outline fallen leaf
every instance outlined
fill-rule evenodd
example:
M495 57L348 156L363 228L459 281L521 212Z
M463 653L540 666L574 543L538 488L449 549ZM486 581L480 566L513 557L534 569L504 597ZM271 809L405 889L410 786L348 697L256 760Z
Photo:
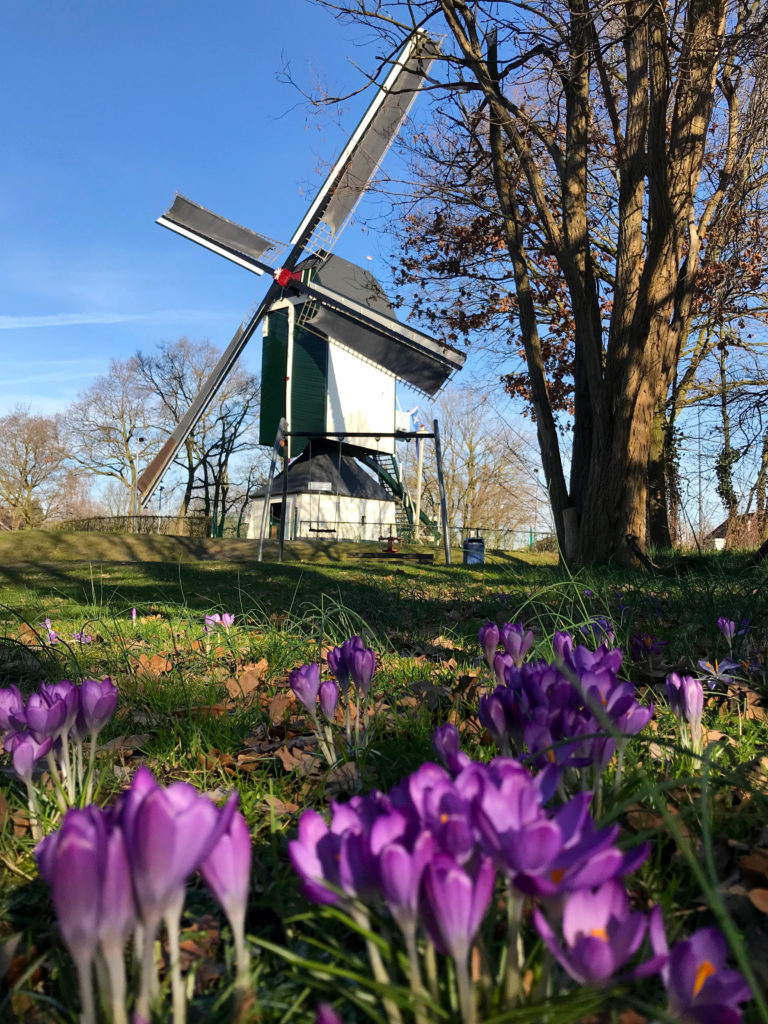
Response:
M768 889L762 888L754 888L748 892L748 896L753 905L759 910L764 913L768 913Z
M133 662L138 677L146 676L153 677L168 673L172 670L172 664L163 654L157 653L149 657L143 652L139 657L138 661L134 659Z
M234 698L247 696L260 687L265 678L269 666L266 658L261 658L258 662L245 665L237 677L225 680L225 685L230 696Z
M129 756L136 748L144 746L150 740L150 734L138 734L129 736L119 736L98 746L101 752L114 753L121 752Z
M316 760L313 756L302 751L295 753L289 749L285 745L280 747L275 751L275 755L279 758L285 770L288 771L298 770L299 775L305 775L309 773L315 765Z
M768 850L755 849L738 858L738 867L746 878L750 881L759 885L764 884L768 881Z
M298 804L288 801L286 802L272 795L265 797L264 802L268 810L277 817L279 817L299 812L299 808Z
M287 710L296 703L296 699L292 693L287 694L283 693L275 696L269 703L267 708L267 712L270 722L275 723L281 722Z

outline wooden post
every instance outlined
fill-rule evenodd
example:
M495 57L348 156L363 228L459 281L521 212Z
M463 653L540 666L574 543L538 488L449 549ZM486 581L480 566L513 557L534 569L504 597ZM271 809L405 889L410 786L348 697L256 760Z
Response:
M441 512L445 557L446 565L452 565L449 529L442 459L438 421L436 418L433 422L436 461L440 498Z
M285 418L281 418L273 447L270 466L262 513L257 560L262 561L263 544L266 526L268 520L272 486L274 478L277 459L281 447L281 443L285 445L285 436L287 429L287 422Z

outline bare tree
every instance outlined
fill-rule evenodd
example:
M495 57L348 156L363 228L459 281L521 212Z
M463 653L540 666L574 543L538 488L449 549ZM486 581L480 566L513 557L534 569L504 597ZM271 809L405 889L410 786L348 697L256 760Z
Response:
M135 508L138 465L148 462L159 446L158 431L154 428L150 397L139 373L137 359L122 360L112 359L108 374L98 377L90 387L79 395L78 399L63 416L63 430L70 458L78 465L98 476L116 481L129 491L129 509Z
M492 406L487 393L467 388L450 387L442 394L433 410L439 421L449 525L464 534L481 529L489 544L507 546L515 534L533 527L538 506L535 449L535 441L509 425ZM424 454L422 506L431 517L437 519L439 515L439 494L434 449L426 444ZM405 476L412 498L416 498L417 466L414 443L410 442L400 454L405 463Z
M12 529L29 528L42 524L55 513L65 475L65 450L60 439L58 424L55 418L31 414L29 408L19 405L9 414L0 419L0 500L7 507L9 524Z
M244 481L248 476L246 464L253 456L257 441L252 428L259 410L260 390L258 379L241 367L236 367L218 393L215 401L204 413L187 439L175 463L184 472L184 487L180 515L196 508L218 524L230 507L230 489L239 483L240 469L244 470ZM171 433L210 374L220 355L220 350L206 340L195 342L182 338L175 342L162 344L155 354L136 353L136 365L144 390L152 396L156 416L155 425L165 439Z
M768 15L764 1L751 5L725 0L688 0L672 8L642 0L597 5L584 0L538 3L468 3L463 0L405 0L399 3L319 2L341 15L377 29L392 53L404 35L419 25L447 38L443 51L443 79L431 84L483 115L485 132L505 246L511 263L517 313L540 449L559 540L567 556L584 561L632 557L625 537L646 538L648 479L654 421L669 391L694 312L695 285L712 220L750 162L764 157L744 140L755 125L741 116L756 79ZM542 333L533 292L533 248L552 259L562 280L572 329L573 367L573 425L570 482L566 481L556 413L548 385ZM594 206L607 213L598 224L592 213Z

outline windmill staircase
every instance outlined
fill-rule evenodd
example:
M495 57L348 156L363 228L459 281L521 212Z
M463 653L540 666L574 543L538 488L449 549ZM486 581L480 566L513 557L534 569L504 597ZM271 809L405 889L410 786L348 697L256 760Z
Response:
M401 474L399 462L394 455L382 452L371 452L364 456L358 456L359 460L375 473L384 487L396 499L396 526L399 535L412 536L416 515L415 504ZM420 523L431 531L435 540L439 538L438 524L428 517L424 511L420 510Z

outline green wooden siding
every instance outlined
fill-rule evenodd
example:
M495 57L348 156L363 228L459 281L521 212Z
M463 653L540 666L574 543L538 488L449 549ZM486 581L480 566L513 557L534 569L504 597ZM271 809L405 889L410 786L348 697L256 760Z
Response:
M287 364L288 330L288 310L285 308L268 313L267 332L263 339L261 381L261 395L259 443L271 447L274 443L280 420L286 414L285 403Z
M288 428L292 431L325 432L326 426L328 359L328 342L300 326L294 329L293 350L293 365L290 383L291 389L291 423ZM309 441L306 437L298 436L290 439L290 457L299 454Z

